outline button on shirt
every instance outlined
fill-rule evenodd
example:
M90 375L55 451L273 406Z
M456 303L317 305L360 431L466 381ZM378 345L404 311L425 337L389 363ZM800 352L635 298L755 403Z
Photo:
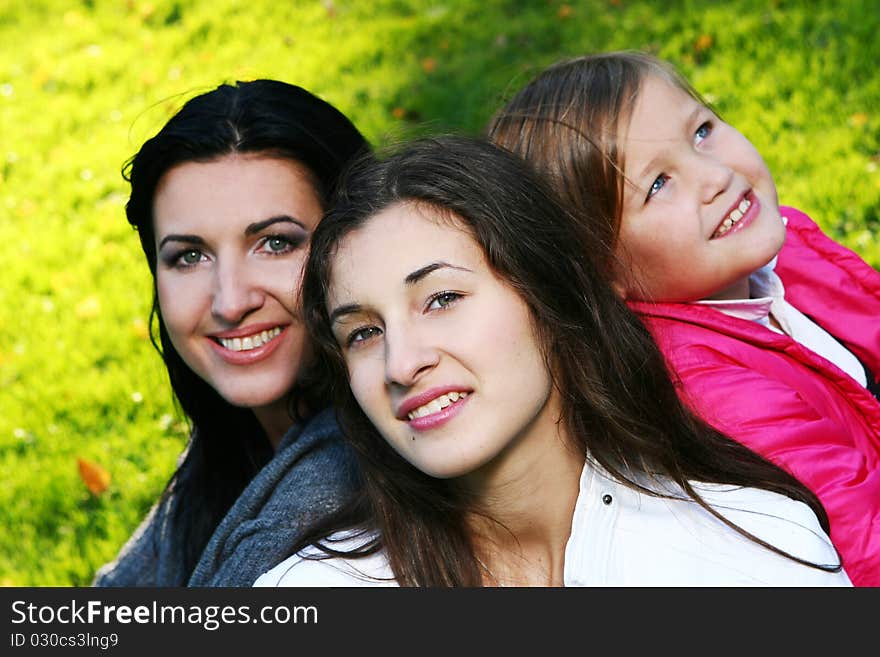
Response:
M563 577L565 586L852 586L844 571L833 573L811 568L777 554L735 532L672 485L654 481L650 489L676 495L676 500L638 492L614 480L589 459L582 470L569 540L566 545ZM740 527L784 551L817 564L839 564L837 555L810 507L771 491L727 485L695 483L695 487L709 504ZM260 577L254 586L341 587L396 585L384 552L378 552L362 559L331 558L318 561L295 555ZM342 532L333 537L344 541L333 546L346 552L364 543L366 538L349 539ZM314 547L304 552L319 555Z

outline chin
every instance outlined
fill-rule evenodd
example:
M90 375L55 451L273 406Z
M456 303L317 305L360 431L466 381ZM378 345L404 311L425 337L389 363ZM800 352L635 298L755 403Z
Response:
M291 386L287 386L283 390L279 391L275 390L269 391L264 387L251 390L217 390L221 397L231 405L237 407L250 409L259 408L277 405L283 403Z

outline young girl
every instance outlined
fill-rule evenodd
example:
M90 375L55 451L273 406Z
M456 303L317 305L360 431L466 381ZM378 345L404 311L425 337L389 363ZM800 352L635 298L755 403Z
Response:
M357 168L346 180L345 190L314 234L303 290L306 319L322 360L332 372L339 419L360 460L367 487L359 502L306 536L301 551L259 579L257 585L335 585L392 584L430 586L527 585L849 585L823 527L826 517L815 496L787 473L697 420L680 402L651 335L582 254L602 249L591 234L565 214L521 159L487 143L458 137L417 142L381 163Z
M258 80L220 86L187 102L134 156L124 169L132 190L126 209L128 221L137 229L154 284L153 314L157 320L161 353L177 400L191 423L190 442L162 496L114 562L98 571L96 586L249 586L255 577L288 555L304 526L336 508L354 488L356 477L352 456L340 437L318 372L309 373L310 355L296 289L311 232L321 217L341 171L351 157L369 148L358 130L334 107L300 87L273 80Z
M762 158L745 137L720 119L671 67L649 56L629 51L584 57L555 64L529 83L493 119L488 130L492 140L529 160L544 173L574 214L601 234L615 252L604 264L606 273L653 333L676 375L687 403L712 425L783 467L818 494L829 514L832 538L855 585L880 585L880 406L876 398L880 364L880 275L850 251L831 241L803 212L778 205L775 183Z

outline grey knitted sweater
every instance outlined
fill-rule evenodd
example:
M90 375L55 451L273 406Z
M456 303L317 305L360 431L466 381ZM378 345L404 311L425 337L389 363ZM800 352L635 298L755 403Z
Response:
M182 568L180 539L169 531L171 515L178 498L172 493L163 503L157 503L114 560L98 570L93 586L251 586L256 578L290 555L292 546L310 524L333 511L355 490L357 479L354 455L342 440L331 408L312 418L305 426L295 426L284 436L274 457L252 480L215 530L188 581Z

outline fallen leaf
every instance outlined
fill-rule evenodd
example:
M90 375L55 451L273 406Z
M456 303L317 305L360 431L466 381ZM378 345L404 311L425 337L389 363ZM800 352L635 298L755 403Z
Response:
M559 18L564 19L571 17L573 13L573 9L569 4L565 4L560 6L558 13Z
M96 496L101 495L108 487L111 481L111 476L109 472L98 464L88 461L84 459L78 458L77 461L80 477L92 494Z
M707 50L712 47L714 42L712 36L708 34L701 34L697 39L694 44L694 50L699 53Z
M432 73L436 68L437 63L435 58L429 57L422 60L421 65L424 72L428 73Z

